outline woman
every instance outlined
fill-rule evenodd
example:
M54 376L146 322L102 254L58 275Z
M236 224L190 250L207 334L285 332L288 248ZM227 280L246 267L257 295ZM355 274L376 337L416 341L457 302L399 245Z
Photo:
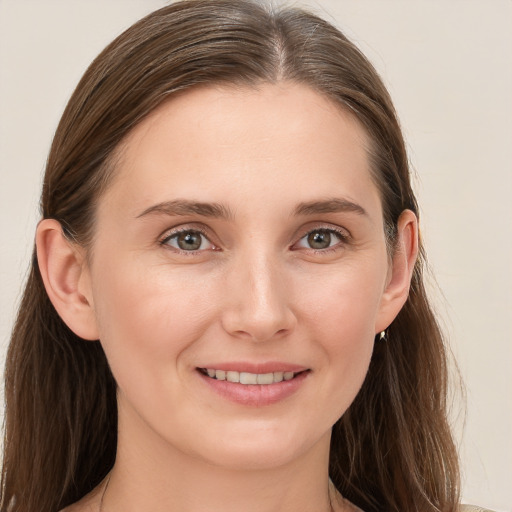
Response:
M1 508L7 511L68 511L192 510L281 510L448 511L458 509L458 471L456 454L446 419L446 360L441 334L426 298L422 278L423 253L418 237L416 201L410 185L406 151L390 98L372 66L344 36L322 20L298 10L269 11L249 1L183 1L155 12L133 26L107 47L86 72L63 114L48 160L33 264L10 345L6 376L7 413Z

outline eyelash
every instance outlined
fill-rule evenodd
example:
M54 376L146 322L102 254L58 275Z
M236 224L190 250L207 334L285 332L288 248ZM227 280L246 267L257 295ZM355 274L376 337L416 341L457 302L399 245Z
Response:
M208 250L219 250L211 241L206 231L198 226L191 228L185 228L166 233L159 241L159 244L186 256L192 256L200 254ZM350 235L340 229L337 229L331 226L320 226L308 231L289 247L292 250L299 250L294 248L298 243L314 233L322 233L333 234L337 237L339 241L333 245L322 249L317 249L310 247L303 248L316 254L325 254L339 250L342 246L348 243L350 239ZM198 234L206 239L214 248L209 249L185 250L170 246L168 242L182 234L187 234L185 233Z
M347 232L340 229L335 228L331 226L320 226L309 230L296 242L291 246L293 251L293 247L295 246L301 241L305 239L309 236L314 233L326 233L330 235L334 234L338 239L339 241L331 246L321 249L316 249L311 247L305 248L310 251L311 251L315 254L326 254L340 250L340 249L350 241L350 236Z
M204 238L214 247L208 250L218 250L216 246L211 242L209 237L205 230L199 227L194 227L192 228L185 228L176 230L171 232L167 232L159 241L159 244L186 256L192 256L197 255L203 252L208 249L196 250L185 250L170 246L168 243L171 240L178 237L179 235L188 233L201 235Z

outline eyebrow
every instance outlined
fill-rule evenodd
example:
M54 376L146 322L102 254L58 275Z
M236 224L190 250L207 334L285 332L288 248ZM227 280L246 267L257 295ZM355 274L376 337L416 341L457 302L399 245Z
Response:
M222 205L217 203L207 203L187 200L177 199L179 200L166 201L156 204L146 209L135 218L139 218L153 214L162 214L172 216L177 216L198 215L206 217L228 219L232 218L233 216L229 209Z
M346 199L336 198L327 198L329 199L301 203L295 208L294 215L311 215L325 213L350 212L366 216L368 215L365 209L358 204Z
M230 209L219 203L208 203L179 199L178 200L166 201L156 204L146 209L135 218L140 218L149 215L162 215L177 216L198 215L211 218L232 219L233 215ZM367 215L366 210L358 204L345 199L335 198L305 202L298 204L294 211L294 215L311 215L325 213L352 212L361 215Z

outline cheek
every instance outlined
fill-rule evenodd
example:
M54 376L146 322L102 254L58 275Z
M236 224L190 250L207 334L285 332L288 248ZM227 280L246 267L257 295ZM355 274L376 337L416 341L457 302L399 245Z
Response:
M351 344L357 340L373 339L375 323L378 313L385 284L387 267L376 258L372 258L343 265L320 273L312 274L302 281L295 289L301 303L301 312L322 336L333 350L341 350L347 344Z
M333 424L351 404L359 390L366 376L374 346L374 330L385 278L385 272L369 271L358 271L354 268L349 268L326 277L324 289L320 292L318 286L308 288L307 301L303 303L303 318L307 319L308 335L322 351L322 363L318 365L323 375L323 395L330 398L332 408L323 408L323 414L330 414L329 419ZM322 406L319 401L317 414L322 414Z
M191 344L198 339L207 327L212 311L211 293L200 287L196 282L191 283L187 273L173 273L164 264L153 268L128 261L124 264L120 263L113 269L98 271L94 277L95 286L93 292L95 309L100 333L100 338L113 372L119 384L126 378L131 379L148 371L156 380L164 375L166 380L171 379L174 373L169 371L169 366L176 366L178 357Z

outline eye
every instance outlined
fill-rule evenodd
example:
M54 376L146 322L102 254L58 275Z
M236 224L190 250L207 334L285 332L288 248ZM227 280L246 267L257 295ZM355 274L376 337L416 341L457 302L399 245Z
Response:
M196 230L183 230L172 234L163 239L161 243L163 245L167 245L180 251L191 252L216 249L215 247L204 234Z
M315 250L324 250L336 246L342 242L347 238L344 234L332 229L320 228L322 229L316 229L309 232L298 241L295 245L295 247L312 249Z

